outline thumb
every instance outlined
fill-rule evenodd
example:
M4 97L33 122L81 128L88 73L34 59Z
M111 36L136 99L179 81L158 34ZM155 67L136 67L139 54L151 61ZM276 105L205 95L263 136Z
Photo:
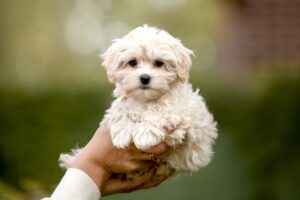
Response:
M135 190L145 183L149 181L153 176L155 173L156 169L154 167L152 168L151 168L147 171L141 176L137 177L133 179L115 178L110 178L106 183L102 189L101 192L102 196L106 196L111 194L120 193L125 193L130 192Z

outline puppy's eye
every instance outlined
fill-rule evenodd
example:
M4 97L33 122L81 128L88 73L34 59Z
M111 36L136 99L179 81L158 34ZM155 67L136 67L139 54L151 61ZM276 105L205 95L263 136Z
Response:
M155 60L154 65L154 66L159 68L163 66L164 64L164 62L160 60Z
M138 64L136 59L133 59L129 61L128 64L132 67L138 66L136 65Z

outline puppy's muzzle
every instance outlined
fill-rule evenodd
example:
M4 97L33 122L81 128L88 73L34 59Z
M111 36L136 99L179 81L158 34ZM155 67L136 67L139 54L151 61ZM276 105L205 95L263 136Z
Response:
M150 76L146 74L142 74L140 77L140 80L141 84L146 85L148 85L150 82L151 81L151 77Z

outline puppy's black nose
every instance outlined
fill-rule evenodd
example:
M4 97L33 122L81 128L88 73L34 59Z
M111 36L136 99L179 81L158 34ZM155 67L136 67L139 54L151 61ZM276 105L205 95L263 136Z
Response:
M149 75L145 74L144 74L140 76L140 82L144 85L146 85L150 83L151 77Z

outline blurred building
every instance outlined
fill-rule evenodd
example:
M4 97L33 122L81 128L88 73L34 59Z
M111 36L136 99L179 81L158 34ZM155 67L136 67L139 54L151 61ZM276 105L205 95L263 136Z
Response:
M273 63L293 63L299 66L300 60L300 0L226 0L231 3L228 21L225 26L226 32L225 30L224 40L225 44L222 50L222 64L233 67L253 67Z

